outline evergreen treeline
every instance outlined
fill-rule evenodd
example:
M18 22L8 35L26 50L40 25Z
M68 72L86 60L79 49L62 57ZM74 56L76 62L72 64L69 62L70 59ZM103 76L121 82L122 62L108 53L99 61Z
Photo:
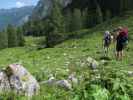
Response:
M20 46L24 46L24 37L23 33L22 28L18 27L18 28L13 27L12 25L8 25L8 26L4 31L0 32L0 49L8 48Z
M62 10L62 6L59 4L58 0L53 0L53 6L51 11L51 15L41 20L32 20L27 23L23 26L25 35L42 36L43 34L46 38L46 41L47 47L52 47L58 43L64 41L62 40L68 39L68 33L80 30L81 29L89 28L101 23L104 21L111 19L113 16L123 14L125 10L132 9L131 3L132 4L133 4L132 0L73 0L72 4L67 7L63 9Z
M7 29L2 32L0 32L0 49L10 47L23 46L24 44L24 39L23 34L26 35L41 36L45 36L46 38L46 43L47 47L52 47L57 44L67 39L72 38L69 36L74 36L69 34L72 32L77 31L83 29L89 28L101 23L104 21L111 19L114 16L122 14L127 10L132 9L132 7L133 1L131 0L73 0L71 4L67 7L63 9L58 0L53 0L53 6L51 10L51 15L46 18L42 19L31 20L24 24L22 27L16 28L10 25L7 28Z

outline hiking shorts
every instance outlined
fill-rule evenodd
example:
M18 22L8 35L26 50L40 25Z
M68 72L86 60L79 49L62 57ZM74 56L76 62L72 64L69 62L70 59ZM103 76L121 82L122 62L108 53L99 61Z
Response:
M109 47L110 45L110 43L105 41L104 43L104 47Z
M123 50L124 49L124 45L121 43L117 43L116 47L116 51L119 52Z

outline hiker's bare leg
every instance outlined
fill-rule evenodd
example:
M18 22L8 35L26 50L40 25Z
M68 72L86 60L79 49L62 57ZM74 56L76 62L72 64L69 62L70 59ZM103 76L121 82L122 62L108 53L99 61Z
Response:
M120 53L120 60L122 60L123 56L123 49Z
M125 54L123 50L122 51L122 56L125 57Z
M118 53L118 60L120 60L120 50Z
M105 57L105 47L103 47L103 52Z
M109 47L107 47L107 57L109 52Z
M120 51L119 54L119 60L122 60L122 51Z
M120 60L120 52L118 50L116 59L119 60Z
M106 47L106 58L108 55L108 47Z
M119 56L119 52L117 50L116 55L116 60L118 60Z
M107 47L104 47L104 56L108 55L107 54Z

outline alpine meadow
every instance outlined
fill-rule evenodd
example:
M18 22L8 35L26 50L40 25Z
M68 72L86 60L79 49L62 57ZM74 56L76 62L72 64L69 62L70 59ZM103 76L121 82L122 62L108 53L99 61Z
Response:
M29 0L29 2L22 1L20 7L6 8L10 2L15 3L14 0L8 1L5 0L6 4L5 8L0 8L0 100L133 100L133 30L133 0L35 0L36 4L26 4L33 0Z

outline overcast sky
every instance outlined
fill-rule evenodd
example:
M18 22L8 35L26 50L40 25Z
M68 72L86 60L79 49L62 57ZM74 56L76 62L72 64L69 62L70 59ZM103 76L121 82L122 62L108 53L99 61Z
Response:
M32 5L36 5L39 0L0 0L0 9L4 8L5 9L14 8L15 7L19 8L20 7Z

